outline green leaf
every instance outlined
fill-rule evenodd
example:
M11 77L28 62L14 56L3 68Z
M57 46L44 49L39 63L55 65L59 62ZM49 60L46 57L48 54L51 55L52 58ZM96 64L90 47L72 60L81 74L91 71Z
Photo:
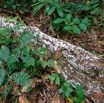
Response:
M5 78L5 73L4 69L0 69L0 84L1 86Z
M49 66L53 67L54 65L54 61L52 60L48 60Z
M2 97L7 97L9 93L5 91L5 92L2 93Z
M44 47L40 49L40 52L46 52L48 49Z
M13 88L11 84L9 86L8 84L7 91L10 92L11 92L12 88Z
M24 86L28 86L31 81L30 77L27 73L21 72L15 72L12 76L15 82L20 85Z
M58 15L61 17L63 17L64 13L63 15L63 12L61 8L57 8Z
M22 57L23 62L24 62L26 67L33 66L35 65L35 59L34 58L30 56L25 56L27 57Z
M71 14L67 14L66 17L66 19L70 21L72 17L72 15Z
M102 9L99 7L95 8L95 9L91 11L91 14L98 14L102 13Z
M38 12L45 4L46 3L42 3L40 4L39 4L35 6L32 14L35 15L37 11Z
M57 19L52 23L57 24L58 24L64 21L63 19L59 18Z
M0 68L2 65L2 61L0 59Z
M62 88L60 88L59 91L59 93L63 93L64 92Z
M81 103L82 100L80 98L74 97L73 99L75 103Z
M87 24L89 23L88 18L84 18L81 23L84 24L88 25Z
M60 77L57 76L55 80L55 84L58 85L60 85Z
M94 4L99 2L99 0L92 0L88 3L90 4Z
M46 61L43 61L42 64L43 68L44 68L50 64Z
M75 26L72 28L74 33L77 34L81 34L81 30L77 27Z
M80 24L79 26L82 30L86 31L84 30L87 30L87 26L84 24Z
M48 15L51 15L54 11L56 7L55 8L54 6L50 8L48 12Z
M3 60L8 60L8 59L10 55L10 51L8 47L4 46L2 46L0 50L0 59Z
M56 79L57 74L52 73L49 78L50 78L51 81L55 81L55 77Z
M72 28L69 24L68 26L66 26L62 29L69 32L70 32Z
M78 16L77 16L73 19L73 23L76 24L80 24L80 21Z
M29 93L32 91L32 87L30 87L32 86L28 87L26 92Z
M50 5L47 5L46 8L45 12L46 10L46 14L49 10L50 8Z
M81 100L85 99L84 98L84 92L82 86L78 85L77 84L75 91L76 89L76 93Z

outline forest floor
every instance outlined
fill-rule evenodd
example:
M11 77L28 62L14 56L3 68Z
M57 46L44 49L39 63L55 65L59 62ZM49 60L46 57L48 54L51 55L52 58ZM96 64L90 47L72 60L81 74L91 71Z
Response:
M92 53L102 59L103 62L104 60L104 30L92 30L91 33L87 34L83 33L79 35L75 35L67 33L63 33L63 34L58 31L54 31L52 27L51 21L51 17L45 15L44 12L38 13L34 16L32 16L29 13L25 15L20 12L19 14L20 20L24 20L24 22L26 25L35 26L39 28L42 32L46 33L46 34L56 38L61 39L77 46L79 46ZM52 82L47 79L47 75L42 79L34 78L35 82L34 82L35 87L32 91L32 92L28 94L24 93L25 92L25 88L21 88L14 84L15 88L12 94L13 95L11 99L11 95L6 99L4 103L12 103L15 99L15 98L19 98L20 101L23 101L19 103L68 103L70 102L62 98L62 96L58 93L58 89L59 87L57 86ZM12 17L17 16L16 14L8 13L1 11L0 12L0 16L5 16ZM17 96L15 95L18 90L22 93L22 96ZM86 99L83 103L90 103L92 102ZM17 103L19 102L14 101L13 103ZM0 88L0 91L2 91L2 88ZM0 101L0 103L2 103L2 101ZM45 77L46 79L44 79ZM22 89L22 92L21 91Z

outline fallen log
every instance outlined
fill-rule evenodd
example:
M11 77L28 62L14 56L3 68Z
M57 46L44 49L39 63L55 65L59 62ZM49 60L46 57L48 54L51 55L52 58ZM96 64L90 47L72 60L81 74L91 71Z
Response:
M74 87L77 83L80 84L84 87L86 97L92 100L93 102L98 103L103 103L104 99L104 93L103 95L104 89L104 64L100 62L100 58L99 58L95 55L91 54L90 52L86 51L80 47L78 47L62 40L57 39L49 36L45 34L36 27L28 26L24 25L21 29L15 31L17 35L24 31L25 30L32 32L35 35L39 34L38 41L38 42L43 44L53 53L57 52L57 51L61 50L62 54L62 57L58 60L60 64L63 68L62 73L66 80L67 79ZM15 26L16 22L17 21L7 22L8 21L4 18L6 17L0 17L0 26L13 27Z

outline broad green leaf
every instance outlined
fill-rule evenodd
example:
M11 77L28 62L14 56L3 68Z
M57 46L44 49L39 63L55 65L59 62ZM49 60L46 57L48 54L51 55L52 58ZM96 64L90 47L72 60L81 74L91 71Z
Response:
M43 68L44 68L50 64L46 61L43 61L42 64Z
M68 26L66 26L62 29L69 32L70 32L72 28L69 24Z
M48 15L51 15L54 11L56 7L55 8L54 6L50 8L48 12Z
M50 5L47 5L46 8L46 10L44 11L48 12L50 8Z
M64 92L62 88L60 88L59 91L59 93L63 93Z
M1 86L5 78L5 73L4 69L0 69L0 84Z
M61 8L57 8L58 15L61 17L63 17L64 13L63 15L63 12Z
M79 85L77 85L75 91L76 89L76 93L80 99L81 98L83 101L84 97L84 93L83 88Z
M86 31L84 30L87 30L87 26L84 24L80 24L79 26L82 30Z
M48 49L44 47L40 49L40 52L46 52Z
M54 61L52 60L48 60L49 66L53 67L54 65Z
M98 14L102 13L102 9L99 7L97 8L96 8L90 12L92 13L90 14Z
M71 14L67 14L66 17L66 19L70 21L72 17L72 15Z
M60 85L60 77L57 76L55 80L55 84L58 85Z
M3 97L7 97L9 93L5 91L6 92L3 92L1 96Z
M90 4L94 4L99 2L99 0L92 0L88 3Z
M78 18L77 16L73 19L73 23L78 24L80 24L79 16Z
M88 18L84 18L81 23L84 24L88 25L87 24L89 23Z
M81 103L83 101L79 98L75 97L73 99L75 103Z
M13 88L11 84L9 86L8 84L7 91L10 92L11 92L12 88Z
M32 86L28 87L26 92L29 93L32 91L32 87L30 87Z
M74 26L73 28L73 32L76 34L81 34L81 31L78 27Z
M49 78L50 78L51 81L55 81L55 77L56 79L57 74L52 73Z
M63 19L59 18L57 19L52 23L57 24L58 24L64 21Z

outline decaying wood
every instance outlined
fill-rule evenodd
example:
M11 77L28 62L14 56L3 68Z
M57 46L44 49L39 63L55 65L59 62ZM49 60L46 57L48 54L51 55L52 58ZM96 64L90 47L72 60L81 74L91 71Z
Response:
M59 50L61 50L63 55L62 58L60 58L59 62L62 67L63 67L63 71L62 73L66 80L67 79L73 86L77 83L82 85L85 89L85 95L96 103L103 103L103 98L99 98L99 99L94 96L94 94L99 93L99 94L103 92L104 92L104 65L98 61L101 60L96 56L81 48L71 44L62 40L57 39L49 36L40 31L37 27L28 26L24 26L20 28L22 29L16 31L17 34L19 34L25 30L27 30L33 33L35 34L33 35L39 35L38 42L42 43L43 44L53 53L54 53ZM4 17L0 17L0 26L13 27L15 26L16 22L17 21L15 21L11 23L7 22L5 18Z

